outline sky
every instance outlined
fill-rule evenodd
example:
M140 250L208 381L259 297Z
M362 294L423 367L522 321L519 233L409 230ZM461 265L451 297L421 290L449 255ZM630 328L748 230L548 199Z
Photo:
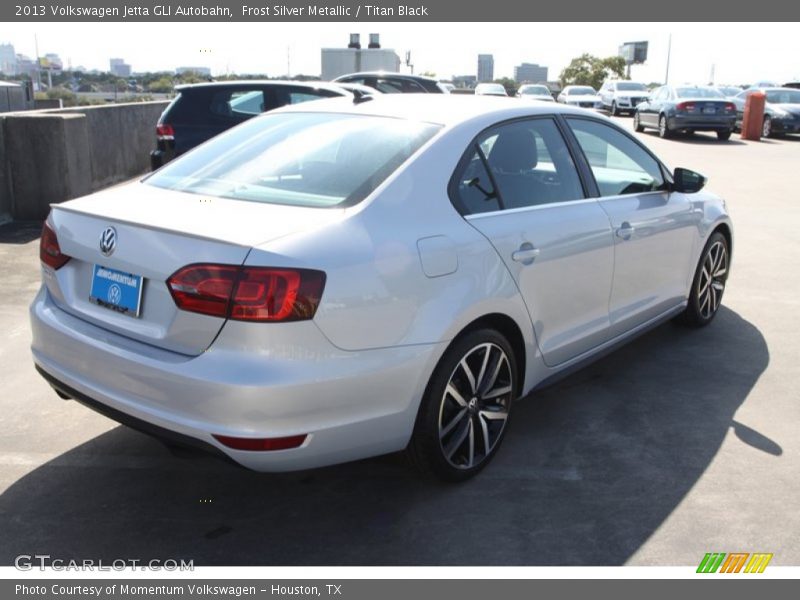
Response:
M496 77L513 76L513 67L525 61L549 67L549 79L555 79L572 58L586 52L601 57L616 55L620 44L631 41L649 41L649 55L646 64L632 66L631 78L647 83L665 81L670 35L671 39L669 77L670 83L709 83L713 72L717 84L744 84L762 80L790 81L800 79L800 41L796 23L760 23L759 30L770 34L753 36L751 23L303 23L104 23L30 23L0 24L0 43L13 43L16 52L36 56L35 36L40 54L58 53L66 65L108 70L110 57L123 58L136 72L170 70L180 66L208 66L213 74L238 73L261 73L273 76L320 73L320 48L346 46L350 33L360 33L364 45L369 33L380 33L382 47L394 49L403 60L407 51L411 51L416 73L433 72L440 79L477 72L477 53L494 54Z

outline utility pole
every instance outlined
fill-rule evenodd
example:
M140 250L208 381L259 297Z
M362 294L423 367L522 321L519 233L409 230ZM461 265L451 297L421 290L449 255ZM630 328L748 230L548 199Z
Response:
M38 43L38 35L34 34L35 41L36 63L37 85L37 91L41 91L42 84L41 80L40 63Z
M671 47L671 32L669 35L668 48L666 68L665 81L665 85L669 83L669 69L670 65Z

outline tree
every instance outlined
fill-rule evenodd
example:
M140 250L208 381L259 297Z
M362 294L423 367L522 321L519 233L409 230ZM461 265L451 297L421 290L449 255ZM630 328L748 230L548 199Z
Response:
M624 58L617 56L609 57L602 59L589 54L584 54L573 59L567 67L560 73L560 80L562 87L568 85L587 85L598 89L607 78L615 77L624 79L626 66Z
M507 77L495 79L493 83L498 83L503 85L506 91L509 96L515 96L516 93L519 86L516 81L512 79Z

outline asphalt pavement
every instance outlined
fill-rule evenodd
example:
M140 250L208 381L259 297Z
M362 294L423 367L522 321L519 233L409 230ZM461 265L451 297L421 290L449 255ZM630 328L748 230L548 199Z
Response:
M60 400L32 368L27 307L39 285L38 246L39 223L0 226L0 565L11 565L17 555L40 553L63 559L190 559L201 565L697 565L706 552L772 552L774 565L800 565L800 427L800 277L800 202L797 195L800 137L744 143L737 134L723 144L707 133L665 141L649 133L638 134L668 165L692 168L709 176L708 188L726 198L734 222L733 267L720 314L710 327L692 331L667 323L561 382L520 402L499 457L479 477L457 486L422 481L397 455L300 473L259 475L206 456L176 456L157 441L118 425L76 403Z

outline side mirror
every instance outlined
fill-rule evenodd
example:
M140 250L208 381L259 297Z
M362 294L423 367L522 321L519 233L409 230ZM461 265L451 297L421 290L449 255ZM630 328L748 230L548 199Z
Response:
M695 193L700 191L706 184L707 178L701 174L684 168L675 168L673 175L673 190L684 193Z

